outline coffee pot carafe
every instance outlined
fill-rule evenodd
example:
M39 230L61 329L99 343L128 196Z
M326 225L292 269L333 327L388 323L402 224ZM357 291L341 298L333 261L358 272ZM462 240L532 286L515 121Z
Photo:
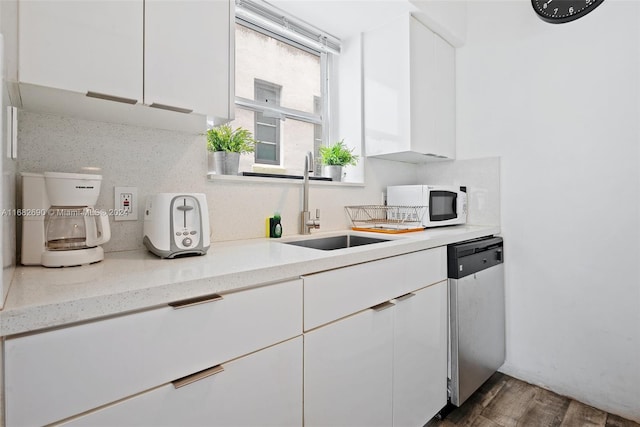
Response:
M49 250L67 250L84 249L94 247L104 243L109 240L108 231L109 228L107 215L97 215L95 210L85 207L60 207L52 206L47 212L45 219L45 232L46 248Z
M46 172L42 174L23 173L23 210L25 214L23 219L22 256L21 262L25 265L39 264L49 267L75 266L97 262L104 258L103 249L99 246L110 240L110 231L107 214L94 208L100 191L101 175L95 175Z

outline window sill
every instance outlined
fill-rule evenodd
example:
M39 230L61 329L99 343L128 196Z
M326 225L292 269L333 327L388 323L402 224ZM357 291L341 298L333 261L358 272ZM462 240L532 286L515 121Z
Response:
M248 182L253 183L276 184L276 185L285 184L302 185L304 180L298 179L271 177L242 176L236 175L227 175L207 174L207 180L211 182L247 183ZM360 187L364 187L365 183L343 182L309 180L310 186Z

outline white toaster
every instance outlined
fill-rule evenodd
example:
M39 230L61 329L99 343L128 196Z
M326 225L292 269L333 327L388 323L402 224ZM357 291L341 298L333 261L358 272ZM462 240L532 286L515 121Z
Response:
M210 245L210 235L208 208L205 195L201 193L158 193L148 197L144 213L143 242L147 249L162 258L171 258L192 255L205 255Z

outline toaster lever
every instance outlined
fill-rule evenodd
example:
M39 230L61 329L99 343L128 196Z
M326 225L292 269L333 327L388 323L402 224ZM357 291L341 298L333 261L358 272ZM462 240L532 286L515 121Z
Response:
M180 205L176 207L178 210L185 211L189 211L194 209L194 207L193 206L185 205Z

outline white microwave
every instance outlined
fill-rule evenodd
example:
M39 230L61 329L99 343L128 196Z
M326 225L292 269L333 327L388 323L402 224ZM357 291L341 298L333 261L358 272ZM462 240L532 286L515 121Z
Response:
M404 185L400 186L391 186L387 187L387 206L424 206L426 208L422 217L422 225L425 227L432 227L465 224L467 220L467 200L466 187L460 187L433 185Z

